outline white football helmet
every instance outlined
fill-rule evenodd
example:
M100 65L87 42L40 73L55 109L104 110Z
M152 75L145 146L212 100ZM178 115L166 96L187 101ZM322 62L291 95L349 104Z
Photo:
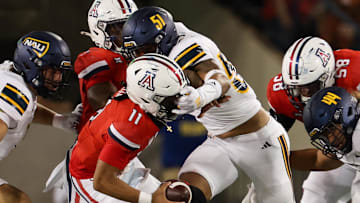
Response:
M333 86L335 82L335 59L332 48L330 46L325 40L317 37L305 37L307 38L302 38L293 43L284 56L282 64L282 75L285 88L292 102L306 103L314 93L323 88Z
M131 62L127 68L127 94L131 100L147 112L159 119L166 122L174 120L176 118L176 114L172 113L171 110L177 108L177 100L180 96L180 92L187 84L187 80L181 68L176 63L176 62L165 56L157 54L145 54Z
M115 48L116 50L120 48L114 43L114 37L110 36L106 31L106 27L110 24L118 23L121 22L125 22L131 14L137 10L137 6L133 0L95 0L91 6L88 13L88 24L90 32L88 34L97 47L108 49Z

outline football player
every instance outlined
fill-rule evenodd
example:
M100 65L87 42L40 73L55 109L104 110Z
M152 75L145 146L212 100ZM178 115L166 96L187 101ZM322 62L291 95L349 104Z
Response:
M305 107L303 115L305 127L311 138L311 143L323 153L313 153L311 157L307 158L309 161L306 165L313 170L326 168L329 166L339 166L343 164L354 169L356 175L353 180L353 184L351 190L351 202L360 202L359 186L360 178L360 145L359 116L360 116L358 104L358 100L343 88L334 86L323 89L313 95ZM324 155L331 157L326 159ZM337 200L333 200L329 202L334 202Z
M334 52L326 41L317 37L306 37L298 40L290 46L283 58L282 69L282 73L272 78L269 83L267 89L267 95L268 101L271 107L270 113L283 125L286 130L290 129L296 120L303 121L303 109L306 103L314 93L325 87L336 86L342 87L354 95L358 95L360 80L360 72L357 67L360 60L360 52L347 49L341 49ZM339 200L346 202L350 199L350 188L355 175L355 169L345 165L335 170L320 172L311 172L303 184L303 194L301 202L306 203L336 202ZM307 168L301 160L306 160L304 152L292 152L290 157L292 167L296 169L303 170Z
M88 15L88 24L90 33L87 33L96 46L78 55L74 65L75 72L77 73L79 80L81 99L83 106L83 113L78 127L79 131L95 111L103 107L108 99L119 89L125 84L127 62L120 53L122 44L122 37L121 33L123 25L130 15L138 9L135 2L131 0L95 0L89 10Z
M77 129L79 133L83 126L96 111L104 106L110 97L125 84L127 63L123 56L120 54L122 42L121 30L124 23L131 14L138 9L133 0L94 0L88 12L88 22L89 32L82 32L83 35L89 36L96 46L89 49L79 54L74 64L74 69L79 79L79 84L82 107L83 109ZM65 160L54 169L47 182L45 191L53 189L53 201L57 203L62 203L67 202L68 192L61 181L65 182ZM64 176L59 176L60 172Z
M197 118L208 130L208 139L194 150L187 159L181 169L179 175L180 179L188 181L193 187L193 198L201 202L205 202L221 192L228 187L237 179L239 167L253 180L257 191L262 195L257 196L259 202L276 203L281 202L292 203L294 200L288 156L289 152L289 140L286 132L280 124L275 121L261 106L253 90L219 49L215 43L205 36L190 30L182 23L173 21L171 14L167 11L158 7L144 7L132 14L123 27L123 46L131 56L137 57L150 52L160 53L167 56L176 61L186 73L195 74L190 77L190 83L196 87L187 86L182 92L178 104L179 109L174 109L175 113L183 114L193 112L199 113L200 109L220 98L227 97L228 101L217 107L210 108L202 116ZM267 142L270 147L264 148ZM248 154L253 154L250 158Z
M177 107L175 102L178 98L180 92L187 83L184 73L176 63L164 56L153 54L148 54L134 60L127 69L127 88L120 89L113 98L86 123L79 135L78 140L73 149L70 160L69 167L72 185L70 202L128 202L151 203L170 202L165 197L165 190L169 182L159 187L160 183L156 178L149 179L146 175L149 171L144 168L137 168L136 156L148 146L156 136L161 126L177 117L171 110Z
M27 128L32 121L43 124L52 125L56 127L62 128L66 127L70 128L75 125L78 117L71 114L66 116L60 114L56 114L40 105L37 106L37 95L47 98L56 97L62 87L68 83L68 73L72 70L70 52L67 44L61 37L51 32L41 31L35 31L22 36L18 41L14 56L13 62L7 61L1 64L0 74L2 79L0 83L0 159L5 158L25 136ZM7 181L0 179L0 202L20 202L22 203L31 202L29 196L14 186L10 185Z

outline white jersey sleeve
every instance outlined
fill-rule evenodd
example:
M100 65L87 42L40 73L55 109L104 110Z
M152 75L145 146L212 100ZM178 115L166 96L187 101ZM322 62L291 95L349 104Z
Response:
M0 82L0 109L7 114L14 120L21 120L30 103L33 103L33 98L32 94L24 82L21 76L11 72L7 71L0 71L0 75L2 76L2 80Z
M8 71L0 70L0 73L2 80L0 80L0 108L1 110L0 117L8 126L8 130L6 135L0 142L0 160L7 156L11 150L13 150L16 146L23 138L30 123L32 122L36 108L36 97L32 95L25 82L22 77L15 73Z
M179 35L179 40L169 53L169 57L175 60L180 66L184 71L184 69L193 67L204 61L211 59L228 78L231 83L231 87L225 95L232 97L229 101L222 104L221 107L215 107L208 110L202 118L197 118L206 128L210 135L218 135L231 130L250 119L258 112L261 107L260 103L257 99L254 91L237 71L237 70L219 49L213 41L203 35L190 30L181 23L176 22L175 25Z

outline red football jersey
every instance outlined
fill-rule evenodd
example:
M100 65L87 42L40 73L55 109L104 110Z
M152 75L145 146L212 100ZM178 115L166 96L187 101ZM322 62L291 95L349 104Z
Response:
M109 50L101 48L93 47L88 50L79 54L75 62L74 67L79 79L79 83L81 98L83 106L83 111L78 128L79 133L85 123L87 122L91 115L95 113L95 110L91 108L88 101L87 94L88 89L97 83L110 82L114 85L119 89L121 88L126 79L126 72L127 64L125 59L121 55Z
M355 91L355 90L360 91L360 51L356 51L347 49L342 49L340 50L334 51L336 70L335 81L335 85L343 88L350 92ZM282 76L283 75L279 74L272 78L268 84L267 91L267 98L269 103L274 110L278 114L282 114L290 118L296 119L302 121L302 113L303 107L298 109L290 102L285 90L283 87Z
M128 163L149 145L158 132L161 124L141 109L140 106L134 103L124 95L116 97L102 109L92 116L89 121L85 124L78 137L78 140L73 149L70 160L69 168L72 176L82 179L92 178L95 170L98 159L99 159L121 170L123 170Z

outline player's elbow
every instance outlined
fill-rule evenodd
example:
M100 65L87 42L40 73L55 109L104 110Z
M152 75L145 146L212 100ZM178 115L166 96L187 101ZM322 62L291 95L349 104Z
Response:
M98 178L94 178L93 183L93 187L96 191L104 193L105 192L106 184L104 178L100 178L102 177Z

